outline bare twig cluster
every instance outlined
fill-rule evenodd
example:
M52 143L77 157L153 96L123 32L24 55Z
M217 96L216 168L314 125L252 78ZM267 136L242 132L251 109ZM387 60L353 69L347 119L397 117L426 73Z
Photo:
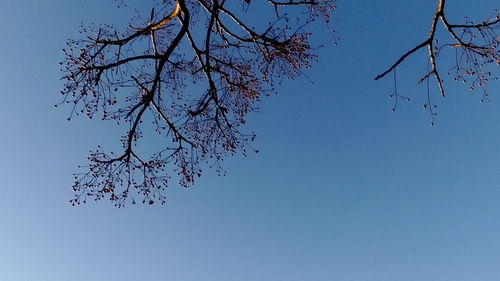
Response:
M83 27L84 39L68 41L65 51L66 59L61 63L64 73L65 86L61 93L64 97L63 103L72 104L71 116L82 114L92 118L99 113L103 119L126 123L128 128L122 139L123 149L118 153L107 153L100 147L90 153L88 166L82 167L83 172L75 175L73 204L79 204L90 198L97 200L107 197L118 206L123 206L126 202L165 203L164 191L172 179L179 179L180 185L187 187L202 173L201 164L207 162L218 169L225 156L247 151L249 141L253 140L254 135L242 133L241 127L245 122L245 116L256 108L255 102L262 96L274 92L273 84L284 78L294 79L316 59L309 42L310 33L304 32L303 27L317 19L327 20L335 7L334 0L266 0L274 19L262 29L255 28L240 17L247 12L252 2L247 0L179 0L171 2L164 1L156 7L160 12L152 11L149 20L134 22L123 32L110 25ZM155 153L141 147L142 132L151 129L164 139Z
M430 30L428 36L419 44L402 55L386 70L373 79L377 80L384 77L391 72L395 72L397 67L402 63L410 56L422 49L427 49L428 53L429 68L427 73L423 77L418 80L419 83L428 82L431 77L435 78L441 97L446 94L442 72L439 67L438 58L441 51L445 48L452 48L455 52L455 62L453 67L447 71L447 74L452 75L454 80L467 84L470 90L481 89L483 97L482 101L489 98L486 87L489 81L497 79L489 69L490 66L493 67L500 65L500 36L496 33L500 28L500 13L497 9L494 16L479 23L474 23L468 20L463 24L453 24L449 22L445 12L445 8L446 0L439 0L438 4L431 22ZM437 27L440 22L443 26L445 31L452 38L452 43L440 45L437 36ZM428 89L427 97L427 101L423 106L431 115L433 119L436 114L435 110L436 105L432 103Z

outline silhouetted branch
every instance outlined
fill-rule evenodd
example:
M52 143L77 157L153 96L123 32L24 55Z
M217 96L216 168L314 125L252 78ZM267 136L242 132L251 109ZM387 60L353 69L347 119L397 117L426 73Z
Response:
M442 48L447 46L453 48L456 52L457 59L455 66L450 70L455 70L455 75L454 80L461 81L467 83L463 76L473 76L469 89L473 90L477 87L483 88L483 99L487 98L486 85L489 80L493 79L491 72L485 70L487 65L492 64L500 64L500 38L496 33L500 26L500 14L497 10L495 17L484 21L478 24L475 24L467 20L466 24L450 24L447 19L445 11L445 0L439 0L431 24L429 34L424 41L404 54L385 71L373 78L378 80L384 77L389 73L393 71L411 55L423 48L428 48L428 59L430 63L430 71L418 81L420 83L428 79L432 76L436 79L441 96L445 97L445 91L441 72L438 66L437 56ZM437 46L436 29L439 21L442 23L445 29L454 41L454 43L441 46ZM428 109L433 109L429 105Z
M107 153L100 147L91 153L86 171L75 176L73 205L85 201L89 196L97 200L107 197L119 207L126 202L137 202L130 192L135 190L144 203L165 202L163 192L176 173L181 186L189 187L200 174L202 161L219 169L224 158L235 153L246 154L247 142L254 139L254 135L240 132L247 113L254 111L259 98L274 91L274 79L295 78L316 59L309 43L310 34L301 30L317 18L327 21L334 8L334 0L299 1L268 1L274 20L262 30L255 29L252 23L246 22L240 15L247 12L251 1L242 0L247 6L240 10L226 0L180 0L160 4L162 11L171 11L163 16L155 15L153 10L147 23L135 23L122 33L108 25L84 28L85 38L80 40L70 40L65 50L66 60L62 63L65 83L63 103L73 104L72 115L86 114L90 119L99 111L104 119L128 123L128 129L122 138L123 150L119 154ZM156 153L146 153L139 140L150 133L143 123L153 121L155 132L164 139ZM289 15L277 11L288 7L303 14L294 26Z

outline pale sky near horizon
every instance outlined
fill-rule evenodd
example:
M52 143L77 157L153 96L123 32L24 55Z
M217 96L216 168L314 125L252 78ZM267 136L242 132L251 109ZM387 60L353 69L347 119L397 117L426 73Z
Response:
M450 281L500 281L500 106L500 83L490 84L491 102L479 103L480 97L451 82L446 83L448 97L440 98L432 84L439 114L434 127L429 126L430 118L421 106L425 101L425 86L414 83L426 70L425 52L421 52L398 70L400 93L410 97L412 101L401 103L396 112L391 112L392 102L387 97L392 90L392 80L373 81L373 76L386 68L396 58L426 36L436 1L423 0L407 1L338 1L338 9L333 15L333 25L341 40L337 46L327 46L318 50L320 61L305 73L309 78L283 83L277 95L262 100L259 112L250 115L247 130L256 132L257 138L253 146L261 151L246 157L236 156L225 161L227 176L220 177L208 170L192 188L168 187L166 206L138 205L117 209L105 200L76 207L70 207L72 174L97 144L112 144L118 137L112 124L77 118L70 122L65 121L69 108L55 108L62 85L58 64L66 38L77 38L80 22L106 23L126 19L129 9L117 10L112 0L46 0L0 0L0 179L0 281L135 281L139 280L226 281L333 281ZM451 19L461 21L465 15L482 18L492 15L497 1L455 0L447 3ZM330 38L325 31L318 31L314 42L328 42Z

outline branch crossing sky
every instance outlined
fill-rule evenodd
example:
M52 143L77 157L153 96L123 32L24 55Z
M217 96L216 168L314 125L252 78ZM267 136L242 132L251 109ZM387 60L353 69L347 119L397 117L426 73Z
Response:
M53 108L60 100L61 81L58 62L62 60L62 49L67 38L77 38L80 23L102 23L123 22L141 1L129 1L128 9L117 9L114 1L22 0L4 1L0 5L0 95L0 280L19 281L107 281L111 280L256 281L332 281L388 281L441 281L500 280L500 84L491 83L489 90L491 102L480 103L480 95L450 81L446 81L447 97L441 98L435 85L430 85L434 101L438 106L434 127L429 126L431 119L422 106L426 101L426 84L415 83L426 71L426 52L417 53L398 69L398 92L412 99L408 102L399 101L396 112L391 111L394 101L387 98L393 90L392 77L374 82L373 77L384 70L400 55L423 40L427 34L436 1L340 1L333 17L333 25L340 39L338 46L331 46L329 34L315 25L315 42L326 44L318 50L320 61L299 80L283 83L278 95L263 99L260 110L249 117L248 130L258 134L253 146L261 151L245 158L238 156L225 161L227 176L219 177L209 169L193 188L168 187L166 206L129 206L118 210L106 201L70 207L72 176L92 148L99 144L113 149L120 132L111 122L89 121L82 117L66 122L70 107ZM448 0L447 12L453 21L462 22L465 15L476 20L491 16L498 3L492 0Z

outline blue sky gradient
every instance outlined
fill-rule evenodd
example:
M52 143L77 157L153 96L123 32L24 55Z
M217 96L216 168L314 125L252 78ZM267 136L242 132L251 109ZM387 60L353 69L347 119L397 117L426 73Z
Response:
M253 146L261 151L246 157L236 156L225 161L227 176L220 177L208 169L193 188L185 189L172 185L167 190L167 206L129 206L118 210L106 201L70 207L72 174L96 144L116 145L120 131L110 122L90 121L83 118L65 121L70 108L54 109L62 85L58 62L64 57L61 51L67 38L75 38L81 22L107 23L127 20L129 11L141 1L129 1L129 9L117 10L113 1L19 0L0 3L0 80L2 100L0 104L0 280L19 281L77 281L140 280L227 281L356 280L441 281L500 280L500 129L499 83L490 85L491 102L480 104L480 96L450 82L445 84L449 96L440 98L434 85L430 84L439 113L434 127L429 126L430 118L421 105L425 102L426 86L414 83L426 70L425 52L419 53L398 69L400 93L412 99L391 112L393 101L386 98L392 90L392 79L375 82L372 78L391 64L396 57L417 44L426 36L436 1L338 1L338 9L333 16L333 24L341 39L338 46L326 46L318 50L320 61L300 79L282 84L278 95L263 99L259 112L249 116L248 129L258 133ZM499 3L492 1L457 0L448 2L448 14L459 23L465 15L478 19L490 16ZM331 42L328 33L315 26L317 44Z

